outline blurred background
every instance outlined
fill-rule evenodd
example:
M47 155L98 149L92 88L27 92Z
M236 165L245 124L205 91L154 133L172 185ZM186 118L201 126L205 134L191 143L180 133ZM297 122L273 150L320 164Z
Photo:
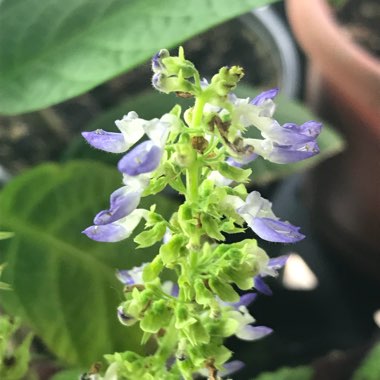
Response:
M12 348L3 349L3 364L9 380L26 379L68 379L84 370L106 353L138 347L139 333L135 328L127 331L117 323L115 310L122 297L122 290L114 276L114 270L140 264L155 254L156 247L135 252L133 242L124 242L110 245L92 242L80 234L98 210L107 207L109 195L121 182L115 166L119 157L92 150L79 135L84 130L115 129L114 121L133 109L144 119L158 117L179 101L186 109L190 101L154 92L151 86L150 57L161 48L172 48L175 53L180 43L184 46L187 58L194 62L202 76L209 79L223 65L242 65L246 73L237 95L254 97L260 90L279 87L281 91L275 116L280 123L322 120L325 126L319 141L322 153L313 159L284 167L261 161L253 162L251 187L272 201L275 214L300 226L307 239L295 245L261 244L271 256L291 254L281 277L270 281L273 297L260 296L250 308L257 322L274 328L275 333L262 341L247 343L231 339L227 344L247 366L233 378L240 379L380 379L380 358L368 360L379 338L380 306L380 4L377 0L247 1L232 5L227 1L165 1L159 6L152 0L131 1L69 0L64 6L55 0L40 1L2 0L0 6L0 230L14 232L12 239L0 240L0 263L6 263L1 279L0 302L2 314L21 317L21 327L12 339ZM31 345L30 370L9 374L9 368L20 358L13 352L30 330L35 334ZM180 200L169 191L147 203L156 203L163 215L170 215ZM287 370L258 377L261 372L275 371L284 366L297 368L292 373ZM70 377L58 372L71 367Z

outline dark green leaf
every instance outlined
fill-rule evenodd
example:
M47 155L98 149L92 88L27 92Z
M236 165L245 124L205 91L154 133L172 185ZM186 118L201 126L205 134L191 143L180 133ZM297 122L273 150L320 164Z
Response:
M3 278L14 290L1 293L1 302L11 314L21 315L53 352L66 362L86 367L106 353L138 347L140 336L136 329L122 327L117 320L115 311L118 304L123 300L122 287L115 277L115 268L130 268L147 260L156 253L144 250L136 254L132 239L117 243L100 243L92 241L80 232L92 222L94 214L109 205L109 194L120 186L121 179L117 170L98 163L87 161L71 163L63 166L47 164L27 172L8 184L0 194L0 225L15 232L15 238L1 242L1 260L7 262ZM158 212L171 214L169 203L163 198L155 199L159 205Z
M303 366L298 367L290 368L282 368L274 372L270 372L264 373L253 380L311 380L313 375L313 370L311 367Z
M172 47L191 37L217 24L246 12L252 8L272 2L274 0L242 0L238 1L222 0L167 0L162 2L155 0L26 0L22 1L4 0L0 2L0 23L1 27L0 42L0 114L15 114L43 108L82 93L115 76L144 62L161 48Z
M8 239L14 236L14 233L10 232L8 232L0 231L0 240Z

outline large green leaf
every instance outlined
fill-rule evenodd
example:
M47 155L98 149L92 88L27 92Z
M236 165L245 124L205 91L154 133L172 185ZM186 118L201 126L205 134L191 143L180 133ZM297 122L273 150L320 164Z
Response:
M112 244L93 242L80 232L89 225L95 213L108 205L109 194L120 186L120 174L114 168L89 161L61 165L46 164L23 174L8 184L0 194L0 226L14 231L15 235L12 239L1 241L1 261L7 261L3 279L12 286L12 291L1 291L1 302L9 313L20 315L44 341L51 350L68 363L86 366L106 353L138 347L140 336L136 329L121 326L116 317L116 307L123 298L121 286L115 277L115 268L128 268L147 260L155 251L143 250L135 251L135 245L129 240ZM169 202L164 198L155 199L161 212L170 214Z
M111 78L145 61L159 49L175 46L188 38L224 21L246 12L251 8L267 4L274 0L241 0L237 1L223 0L95 0L2 0L0 4L0 79L0 114L15 114L39 109L59 102L82 93Z
M307 366L298 366L300 367L288 368L289 367L282 368L274 372L267 372L260 375L253 380L311 380L313 376L313 372L314 372L312 368Z
M260 157L251 164L252 172L252 180L255 184L262 185L314 166L319 162L342 151L344 144L342 139L329 123L324 123L323 129L318 141L321 151L317 156L300 162L286 165L275 164L263 159ZM186 100L178 98L173 95L164 95L154 91L149 91L112 108L83 129L90 130L100 129L111 130L116 130L114 124L114 120L119 119L129 111L134 110L143 118L148 119L156 117L160 117L163 113L168 112L177 102L183 106L183 110L192 105L192 100ZM275 117L281 124L288 122L292 122L301 124L309 120L318 120L318 117L310 112L305 106L300 103L282 96L279 96L276 100L277 107ZM66 159L77 158L88 158L105 160L115 165L120 156L111 155L107 155L95 149L90 149L85 147L85 143L83 138L79 137L72 145L65 156ZM254 97L259 91L247 86L239 86L237 94L242 97ZM251 137L259 137L251 134L257 129L251 128L246 133Z

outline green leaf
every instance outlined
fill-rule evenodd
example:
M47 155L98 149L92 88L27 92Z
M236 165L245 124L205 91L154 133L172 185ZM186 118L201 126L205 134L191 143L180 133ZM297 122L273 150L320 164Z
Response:
M144 231L139 234L134 238L134 242L138 244L138 248L142 248L149 247L153 245L162 239L166 231L167 222L166 221L155 224L151 229Z
M274 0L242 0L238 1L222 0L168 0L161 2L154 0L26 0L22 1L4 0L0 2L0 22L1 26L0 47L0 114L15 114L40 109L80 94L111 78L144 62L161 48L172 47L197 34L215 25L248 11L252 8L272 2Z
M217 170L225 177L233 180L239 182L246 182L249 178L252 172L250 169L243 169L232 166L224 162L223 162L218 165Z
M82 374L86 372L86 370L82 369L71 369L67 370L64 370L57 373L50 379L53 380L68 380L79 379L81 375Z
M8 232L0 231L0 240L3 240L8 239L14 236L14 233L10 232Z
M218 223L215 219L215 218L208 214L204 213L205 214L201 214L201 223L203 228L208 236L214 239L219 240L225 240L225 238L220 232L220 227Z
M264 373L255 378L254 380L311 380L313 376L313 370L311 367L303 366L291 368L282 368L274 372L270 372Z
M219 278L214 277L209 280L209 284L211 288L223 301L228 302L238 302L240 298L238 293L235 291L231 285L219 279Z
M371 350L361 364L358 370L353 374L352 380L378 380L380 377L380 365L379 367L380 359L380 343L377 343Z
M0 225L15 232L15 238L0 242L1 260L8 262L4 272L4 281L10 284L13 290L9 292L1 292L1 302L10 314L20 315L44 341L51 351L67 362L75 365L87 367L106 353L128 349L138 350L140 335L135 328L125 328L117 320L115 311L117 306L123 299L122 286L115 276L115 268L130 268L150 259L155 253L145 249L135 254L135 246L130 239L119 243L101 243L92 241L80 232L91 223L95 214L108 206L110 193L120 186L120 175L115 168L88 161L63 165L47 164L25 173L8 184L0 194ZM154 198L162 208L158 211L164 215L172 212L169 203L164 198Z
M160 256L164 264L168 265L169 264L178 259L182 252L183 247L186 243L187 242L187 238L183 235L177 234L172 237L167 243L162 245L159 250Z

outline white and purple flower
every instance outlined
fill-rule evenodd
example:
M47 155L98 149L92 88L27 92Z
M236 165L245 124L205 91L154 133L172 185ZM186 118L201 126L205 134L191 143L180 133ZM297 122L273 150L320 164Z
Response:
M261 273L254 278L254 285L256 290L265 295L270 296L272 295L272 291L268 285L267 285L263 279L265 276L277 277L279 273L277 272L285 265L287 260L289 256L285 255L274 258L270 259L266 268L261 271Z
M112 153L121 153L128 150L146 134L150 139L141 143L125 154L119 162L118 167L123 174L123 181L125 185L112 193L110 199L110 208L99 212L94 219L94 224L83 231L90 239L103 242L116 242L128 238L142 219L146 217L148 210L137 209L143 192L148 185L151 177L151 173L155 171L159 165L164 152L164 148L171 129L178 129L178 120L174 115L166 114L160 119L154 119L149 121L139 118L135 112L131 112L120 120L115 122L121 133L112 133L101 130L81 133L93 147Z
M278 89L276 88L262 93L252 100L238 98L234 95L230 95L230 100L234 106L234 112L232 116L233 122L239 123L245 128L253 126L260 130L263 139L244 138L244 145L253 147L254 154L249 153L249 158L243 154L236 158L245 164L255 159L257 154L272 162L282 164L295 162L309 158L319 153L319 149L316 139L321 132L322 124L315 121L309 121L301 125L297 125L292 123L287 123L281 126L277 121L272 118L275 110L275 104L272 99L278 94Z
M225 200L226 203L233 206L236 212L245 220L248 225L258 236L267 241L285 243L293 243L302 240L305 236L299 232L299 227L294 226L286 221L282 221L273 213L271 202L261 197L260 192L254 191L247 196L245 203L239 196L228 195Z

